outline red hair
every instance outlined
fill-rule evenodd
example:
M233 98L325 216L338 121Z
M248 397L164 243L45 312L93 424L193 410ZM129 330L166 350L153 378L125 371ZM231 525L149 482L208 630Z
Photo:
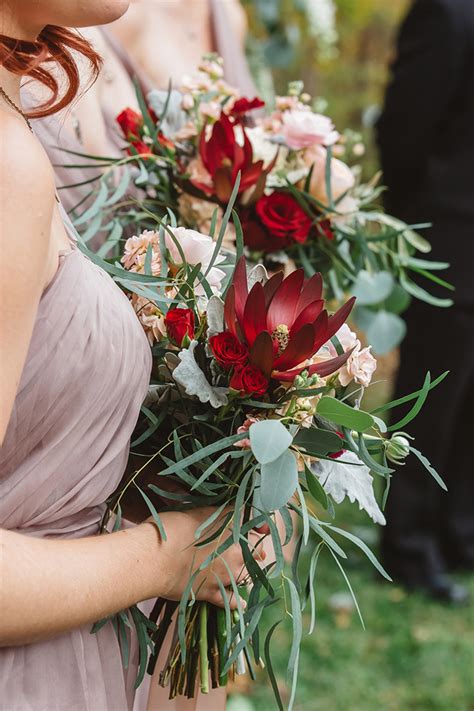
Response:
M29 118L38 118L50 115L62 109L71 103L77 94L80 86L80 75L72 51L80 53L89 61L91 72L91 84L97 79L102 62L101 58L86 39L74 31L58 26L48 25L43 30L35 42L20 40L0 35L0 65L15 74L26 75L38 81L47 87L51 93L51 97L34 111L29 113ZM44 65L56 63L61 69L66 81L65 90L60 93L60 83L53 73Z

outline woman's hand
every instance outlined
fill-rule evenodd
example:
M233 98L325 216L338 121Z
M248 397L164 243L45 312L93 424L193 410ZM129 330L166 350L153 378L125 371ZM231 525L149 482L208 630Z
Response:
M166 567L167 572L166 581L162 581L160 596L174 600L179 600L188 582L189 578L200 566L231 534L230 530L226 530L206 546L196 547L195 531L213 512L212 507L194 509L185 513L171 512L161 514L168 541L162 543L163 561L168 561ZM221 607L225 605L218 583L218 578L225 588L229 588L228 597L231 609L237 608L237 602L232 592L230 571L237 582L243 581L247 576L242 553L240 546L233 544L224 553L209 564L206 568L199 572L193 584L193 590L197 599L207 601ZM221 526L225 511L203 534L203 538L207 538ZM257 560L263 560L266 554L261 545L256 545L254 556ZM255 534L255 545L258 538ZM153 521L149 518L148 523Z
M196 548L194 535L197 527L207 519L214 509L202 508L184 513L170 512L161 514L168 540L163 541L155 525L149 521L111 534L77 539L40 539L4 530L0 532L0 554L2 561L2 584L0 588L0 646L31 643L109 616L140 601L156 597L180 599L190 576L231 532L225 532L215 541L201 548ZM225 553L197 575L193 589L198 598L222 606L224 602L217 583L217 575L226 588L230 583L230 575L222 559L226 561L235 579L242 579L246 575L240 547L232 544ZM237 602L228 591L231 608L237 607ZM254 557L264 557L258 546ZM205 532L208 536L213 529L209 527Z

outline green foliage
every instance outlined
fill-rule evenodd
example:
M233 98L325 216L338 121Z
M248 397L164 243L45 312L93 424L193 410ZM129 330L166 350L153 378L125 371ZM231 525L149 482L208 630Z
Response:
M316 634L312 636L305 634L311 622L311 609L309 605L303 612L303 634L299 665L299 683L294 711L317 711L324 708L333 711L451 711L466 711L471 708L474 697L474 681L472 673L472 638L474 634L474 618L466 608L450 608L428 600L419 594L408 595L395 584L382 583L374 577L370 564L358 550L354 551L344 566L364 618L365 630L361 628L356 609L349 601L340 607L335 603L334 592L342 594L346 585L339 568L327 550L318 555L316 582ZM272 631L272 672L285 708L290 696L290 687L286 675L289 648L293 633L292 619L288 616ZM251 685L248 692L248 711L273 711L278 708L271 689L260 676L261 683ZM363 519L359 513L343 505L342 515L349 530L360 532ZM264 613L262 624L271 630L278 618L275 610L271 608ZM312 555L304 553L300 560L300 568L309 574ZM474 576L463 580L474 595ZM238 704L232 705L232 696L228 708L240 709Z

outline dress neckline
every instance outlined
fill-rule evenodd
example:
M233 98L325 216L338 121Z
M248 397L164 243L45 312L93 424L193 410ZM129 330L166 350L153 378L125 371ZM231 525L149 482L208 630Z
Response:
M40 301L48 294L58 281L64 269L65 264L71 256L71 255L80 253L76 246L71 246L71 249L63 249L58 252L58 265L55 273L50 281L46 286L42 293Z

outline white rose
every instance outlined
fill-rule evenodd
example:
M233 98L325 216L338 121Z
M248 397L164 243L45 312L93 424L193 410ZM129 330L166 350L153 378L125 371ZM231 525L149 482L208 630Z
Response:
M194 265L200 263L202 272L205 273L210 264L215 247L215 244L211 237L196 231L182 227L168 228L173 234L178 241L185 258L187 264ZM214 293L216 293L220 290L222 281L225 276L225 272L213 265L206 277L206 278ZM167 230L165 233L165 244L169 251L174 264L179 265L183 263L181 255L175 242ZM196 287L196 294L202 297L205 293L202 284ZM224 261L226 257L218 255L214 263L216 265Z

